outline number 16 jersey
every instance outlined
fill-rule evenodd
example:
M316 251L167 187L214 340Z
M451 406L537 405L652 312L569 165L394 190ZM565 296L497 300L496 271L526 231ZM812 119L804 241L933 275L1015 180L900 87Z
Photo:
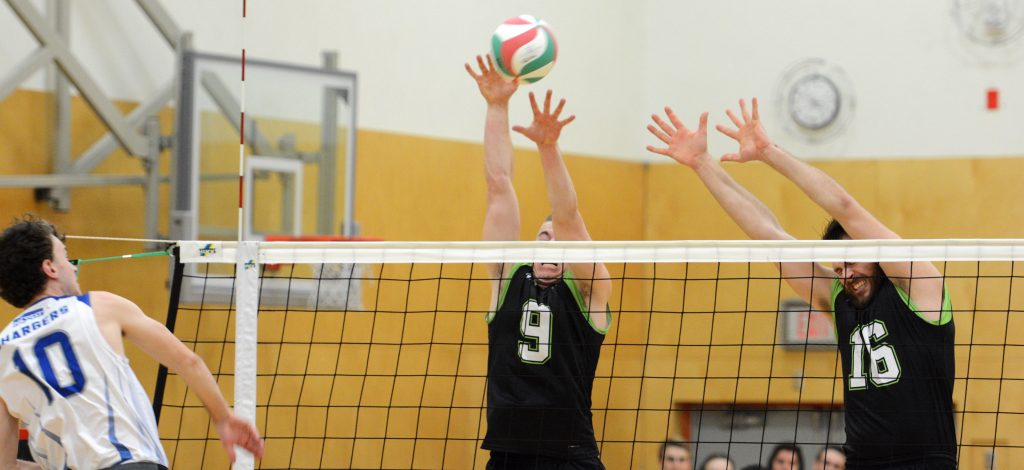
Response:
M515 265L509 280L500 293L496 311L488 317L489 346L487 384L487 432L482 448L495 451L543 455L564 459L584 459L598 456L591 415L591 393L604 332L594 328L586 303L570 273L549 287L543 288L536 285L531 265ZM611 316L603 305L599 314Z
M29 446L35 461L45 468L103 468L129 462L153 462L167 466L167 459L160 443L154 416L148 397L129 365L127 358L114 351L101 335L87 294L82 296L47 297L30 306L0 333L0 394L12 415L26 423L29 433Z
M925 319L910 297L886 277L878 284L878 291L866 306L858 306L837 280L832 283L834 318L844 372L847 467L884 468L914 462L928 462L927 468L953 468L956 464L956 444L952 399L955 365L954 337L955 333L949 296L944 294L940 318L937 322Z

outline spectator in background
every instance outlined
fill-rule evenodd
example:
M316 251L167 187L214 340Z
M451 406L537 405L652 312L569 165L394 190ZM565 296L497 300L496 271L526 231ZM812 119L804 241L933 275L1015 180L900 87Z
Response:
M838 446L826 446L820 451L814 463L813 470L845 470L846 458L844 450Z
M786 443L777 445L774 449L768 462L770 470L804 470L802 453L799 447L794 443Z
M712 454L704 461L699 470L735 470L737 465L727 456L723 454Z
M687 444L679 440L673 439L668 439L660 447L659 455L660 467L661 470L693 470L693 465L692 452Z

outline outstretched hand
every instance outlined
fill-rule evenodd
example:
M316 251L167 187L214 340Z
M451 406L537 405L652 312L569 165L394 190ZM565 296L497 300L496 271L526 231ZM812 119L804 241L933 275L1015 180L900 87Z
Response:
M557 143L562 128L574 120L576 115L571 115L562 121L558 119L565 104L565 99L561 99L554 111L551 111L552 90L548 90L545 98L543 112L538 106L534 93L530 91L529 95L534 119L528 128L521 126L514 126L512 130L523 135L538 145L553 145Z
M759 117L757 97L752 100L752 114L748 112L745 102L742 98L739 102L742 115L742 121L730 110L726 110L727 115L736 127L735 130L722 125L716 125L716 129L723 134L739 142L739 152L722 155L722 161L729 161L744 162L754 160L762 160L767 150L773 145L762 125Z
M262 458L264 451L264 443L260 438L259 433L255 426L250 422L243 419L232 413L216 424L217 430L221 443L229 457L230 462L234 463L236 459L235 446L239 446L251 453L257 458Z
M465 63L465 68L470 75L477 83L481 93L485 99L489 104L505 104L518 88L518 84L514 81L508 81L499 74L495 68L490 55L488 54L485 61L483 56L477 55L476 59L479 69L479 73L475 71L469 63Z
M667 156L682 164L693 168L704 158L708 157L707 148L707 124L708 112L700 114L699 126L696 131L692 131L686 127L670 107L665 107L665 112L670 122L666 122L658 115L652 113L652 118L655 124L649 124L646 129L669 147L662 148L651 146L646 147L648 151Z

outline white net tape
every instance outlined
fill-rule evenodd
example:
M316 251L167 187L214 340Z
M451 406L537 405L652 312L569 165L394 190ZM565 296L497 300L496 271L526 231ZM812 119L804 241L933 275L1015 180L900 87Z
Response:
M747 262L916 261L920 260L973 261L1005 261L1024 260L1024 239L955 239L911 240L861 240L829 241L807 240L765 241L686 241L552 242L259 242L256 263L475 263L547 261L575 262ZM236 259L236 242L183 241L179 243L184 263L234 263Z

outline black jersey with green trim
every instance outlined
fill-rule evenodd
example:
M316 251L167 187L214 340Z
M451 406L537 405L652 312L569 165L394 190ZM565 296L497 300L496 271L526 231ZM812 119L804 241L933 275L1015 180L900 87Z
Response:
M952 401L955 361L954 340L955 332L950 301L944 288L940 320L933 322L922 317L911 298L888 278L882 278L877 292L863 307L858 307L851 296L844 291L840 282L834 281L832 291L834 317L844 376L846 449L850 465L878 466L915 461L956 462L956 442Z
M605 331L594 328L584 301L570 273L566 272L563 279L544 289L536 285L531 265L518 265L512 268L512 275L500 294L496 311L489 319L488 331L489 343L487 386L487 432L482 447L489 450L528 454L538 454L565 459L581 459L598 456L594 434L591 409L591 391Z

